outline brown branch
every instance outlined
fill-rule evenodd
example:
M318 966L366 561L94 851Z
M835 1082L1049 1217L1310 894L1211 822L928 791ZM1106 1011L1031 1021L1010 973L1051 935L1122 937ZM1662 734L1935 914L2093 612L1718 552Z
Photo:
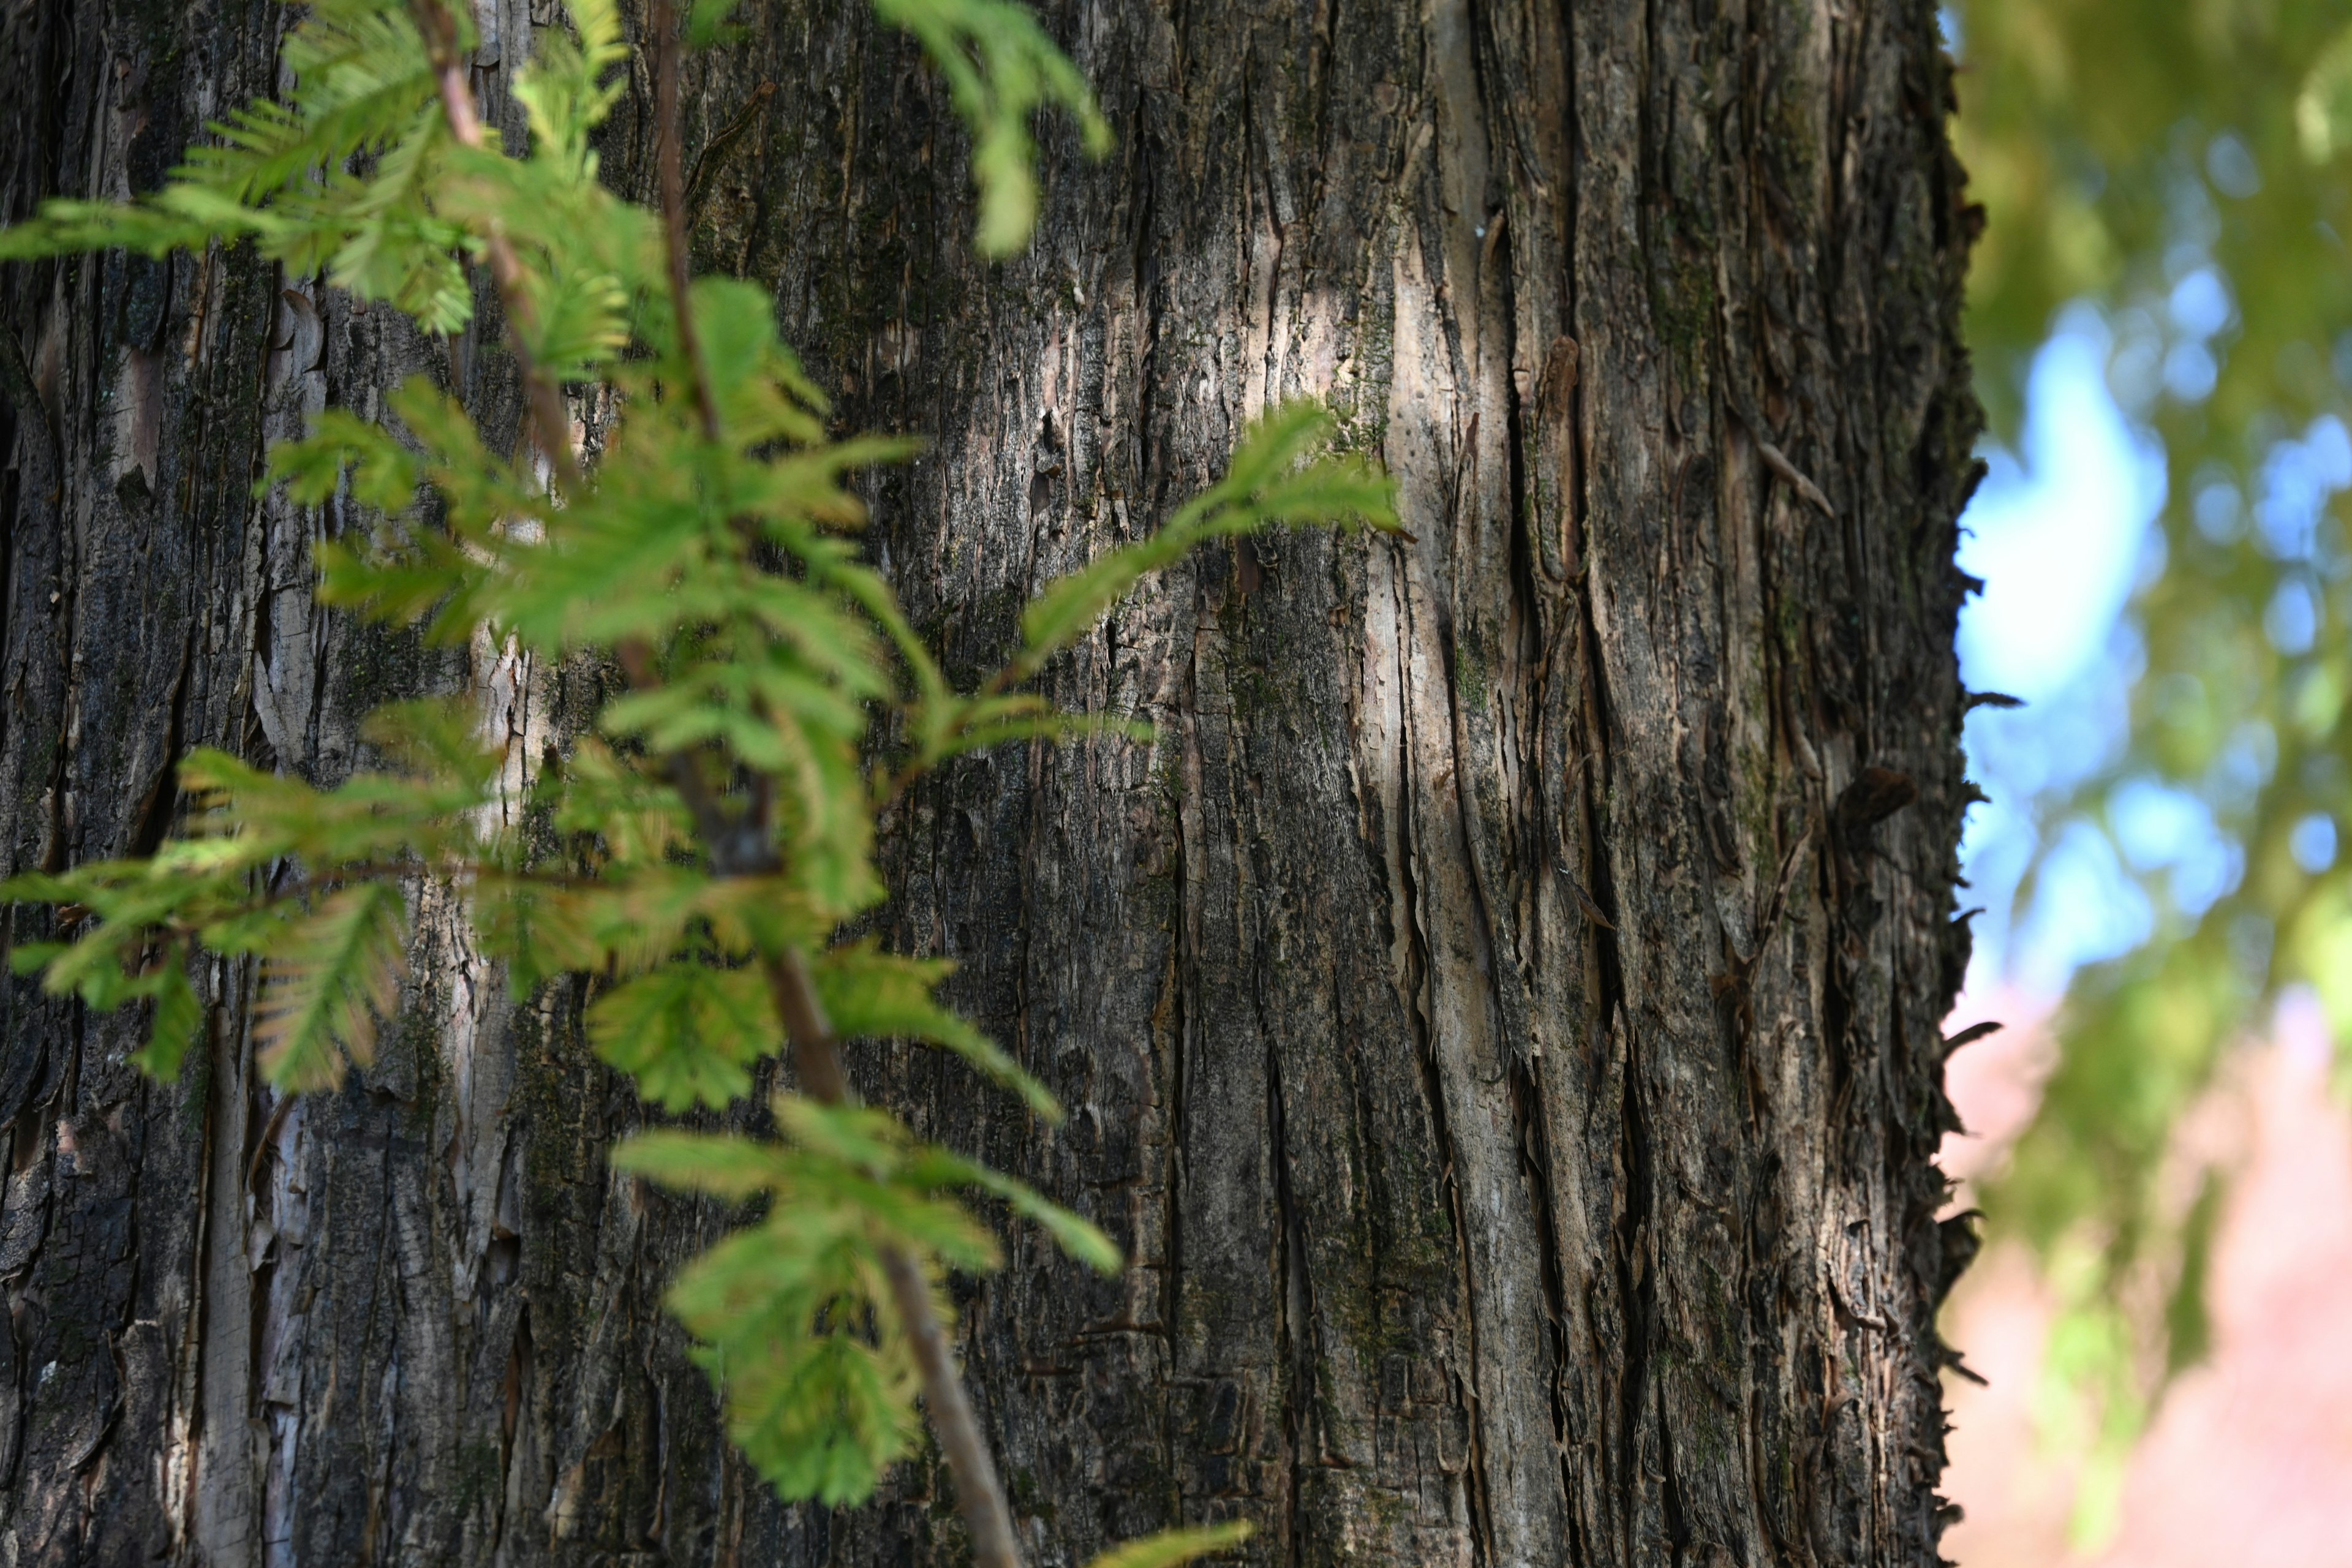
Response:
M1009 1509L992 1457L953 1360L929 1285L914 1258L902 1247L885 1247L881 1258L920 1371L934 1431L938 1434L956 1486L959 1504L971 1538L975 1568L1022 1568Z
M520 370L532 422L560 491L576 490L583 475L570 438L570 421L560 387L537 365L523 335L536 320L535 307L525 290L525 271L501 225L493 217L487 222L483 237L485 252L506 319L508 342ZM456 21L437 0L412 0L412 15L425 41L436 79L445 118L453 139L468 150L482 151L485 138L468 79Z
M902 1247L884 1246L881 1258L918 1366L929 1418L949 1464L978 1568L1022 1568L1010 1509L992 1454L959 1373L928 1281L915 1255ZM656 63L656 161L679 351L688 368L705 437L715 444L725 438L715 392L692 315L678 94L678 45L670 0L653 0L651 15ZM789 950L763 965L774 1004L793 1043L796 1075L804 1091L827 1105L850 1103L854 1098L834 1032L802 954ZM747 823L737 825L719 807L689 756L672 755L669 771L714 853L740 860L735 873L774 868L771 797L763 794ZM649 648L633 641L617 650L632 685L645 690L656 679Z
M650 19L656 62L656 163L667 254L669 283L679 352L688 369L704 437L714 445L725 440L714 384L691 309L688 182L683 172L683 138L679 98L680 42L675 22L673 0L651 0ZM878 809L887 810L922 770L910 765L889 777ZM763 778L751 818L764 835L772 826L772 788ZM1019 672L1010 665L997 674L982 695L993 695L1013 682ZM772 82L760 88L761 100L774 90ZM753 531L739 519L748 539Z
M978 1568L1022 1568L1010 1510L993 1460L956 1367L929 1284L915 1256L903 1247L884 1247L882 1262L915 1356L931 1420L954 1479ZM705 437L715 443L724 438L715 393L691 311L677 98L677 38L669 0L653 0L657 60L657 164L679 349L689 368ZM562 490L575 489L581 477L559 388L539 369L522 336L534 317L520 259L495 219L488 225L483 241L541 446ZM764 964L775 1005L792 1037L797 1075L804 1090L825 1104L847 1104L852 1097L837 1043L802 955L790 951ZM677 752L667 758L668 771L722 875L759 874L778 869L772 839L761 830L756 847L739 843L746 835L728 816L690 755ZM461 145L478 151L485 142L451 16L434 0L412 0L416 20L429 47L450 132ZM646 690L658 682L648 647L633 638L615 649L633 687ZM764 810L750 826L763 829Z
M970 1532L975 1568L1021 1568L1022 1561L1006 1498L989 1447L956 1366L929 1281L913 1254L903 1247L885 1246L880 1252L895 1301L916 1359L931 1422L954 1480L959 1506ZM796 1067L803 1087L814 1098L830 1104L845 1103L852 1095L842 1069L838 1045L803 958L789 952L765 966L773 998L793 1042Z
M723 436L713 384L691 310L688 236L685 206L678 72L679 43L669 0L653 0L650 23L655 37L656 66L656 167L667 242L670 288L679 349L689 368L705 437L716 445Z
M1803 501L1816 509L1832 522L1839 521L1835 508L1819 486L1792 462L1783 450L1769 437L1761 420L1735 399L1731 405L1731 413L1748 431L1767 468L1790 486Z
M892 1294L915 1356L929 1414L955 1483L959 1504L971 1539L975 1568L1023 1568L1009 1505L986 1439L961 1378L928 1282L917 1258L905 1247L886 1245L880 1250ZM773 1005L792 1041L795 1072L803 1090L825 1105L854 1103L836 1037L803 954L790 949L762 964ZM781 867L761 811L740 824L727 814L689 753L671 752L665 763L722 876L771 874ZM648 647L630 638L615 650L634 689L649 691L660 683Z

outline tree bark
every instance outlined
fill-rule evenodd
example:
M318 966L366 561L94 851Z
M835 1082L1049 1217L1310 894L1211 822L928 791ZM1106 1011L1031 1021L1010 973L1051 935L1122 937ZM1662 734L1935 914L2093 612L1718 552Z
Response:
M1952 909L1963 783L1952 552L1978 421L1957 326L1969 218L1944 135L1949 77L1927 0L1368 4L1053 0L1045 17L1094 82L1120 144L1097 165L1052 126L1036 245L1001 267L971 255L963 136L912 48L834 0L745 5L745 37L688 72L688 182L698 260L762 280L847 427L927 431L926 456L874 481L874 552L955 666L986 668L1042 581L1148 529L1220 469L1245 420L1281 397L1318 395L1400 480L1408 541L1307 531L1210 551L1152 583L1046 678L1058 700L1156 731L975 758L918 789L887 824L891 941L962 961L950 991L1071 1106L1053 1131L932 1055L853 1046L860 1089L1091 1215L1128 1249L1125 1274L1098 1281L1016 1232L1003 1273L961 1286L959 1347L1034 1562L1059 1565L1163 1524L1248 1515L1255 1563L1934 1565L1942 1445L1935 1308L1966 1238L1937 1225L1942 1018L1968 947ZM400 1024L340 1093L282 1102L252 1069L249 971L212 966L210 1046L180 1085L147 1084L124 1061L141 1026L8 986L0 1110L13 1138L0 1228L0 1561L20 1564L952 1563L966 1550L937 1458L905 1467L865 1510L782 1507L730 1452L659 1290L727 1216L610 1175L603 1152L644 1113L581 1044L577 987L512 1004L451 906L428 897ZM205 742L331 783L360 757L356 720L388 697L471 687L521 763L576 729L600 679L490 646L446 655L314 608L306 548L352 520L250 494L265 442L424 369L515 432L521 408L493 322L446 344L236 252L154 263L111 255L0 272L5 647L0 648L0 839L12 871L147 849L174 821L173 757ZM283 9L260 0L29 2L0 17L4 203L152 188L210 114L275 84ZM522 131L506 89L546 0L484 0L476 87L509 139ZM613 179L650 191L652 76L642 60L605 153Z

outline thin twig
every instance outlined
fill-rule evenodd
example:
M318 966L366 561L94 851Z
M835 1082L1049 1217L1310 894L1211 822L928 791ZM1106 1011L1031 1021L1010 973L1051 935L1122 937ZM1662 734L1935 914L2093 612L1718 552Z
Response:
M689 368L705 437L715 445L723 435L714 388L691 309L688 236L685 207L678 72L679 46L669 0L653 0L650 25L655 35L656 65L656 167L666 231L671 295L680 351Z
M932 1422L953 1475L978 1568L1022 1568L1008 1505L991 1455L952 1359L928 1282L916 1258L903 1247L885 1247L882 1260L920 1373ZM659 170L679 344L691 371L705 435L715 443L723 437L717 401L691 314L678 140L676 38L668 0L654 0L658 57ZM494 219L483 238L542 449L562 490L575 489L582 477L560 391L535 363L521 335L533 318L520 259ZM852 1098L836 1040L802 955L790 951L764 964L776 1005L791 1033L800 1082L814 1098L833 1105ZM723 875L772 874L778 867L772 838L749 847L687 753L667 758L671 776ZM459 144L478 151L485 143L451 16L434 0L413 0L415 15L432 56L448 128ZM649 648L632 639L616 649L632 685L645 690L657 682Z
M1822 489L1790 460L1784 451L1767 435L1762 421L1734 398L1730 405L1732 414L1747 429L1767 467L1798 493L1799 497L1834 523L1839 514Z
M488 219L483 236L485 251L506 318L508 342L521 373L533 426L560 491L576 491L583 476L570 437L570 421L560 387L545 375L529 350L524 334L536 319L535 307L526 291L524 268L496 216ZM456 21L437 0L412 0L412 14L425 41L436 78L445 119L455 141L469 150L483 150L485 138L469 82Z
M975 1568L1022 1568L1008 1503L992 1454L961 1378L929 1283L916 1258L905 1247L886 1245L881 1250L884 1266L921 1376L927 1407L956 1487L959 1506L970 1533ZM830 1104L846 1103L851 1094L841 1067L838 1046L801 955L790 952L766 964L772 993L792 1037L801 1084L814 1098Z
M885 1269L920 1374L929 1415L950 1469L978 1568L1022 1568L1008 1500L951 1352L929 1283L917 1258L906 1248L887 1245L881 1249ZM725 438L715 388L692 314L678 86L678 44L671 0L653 0L650 16L656 55L656 163L678 350L688 367L705 438L716 445ZM773 1000L793 1043L796 1074L803 1090L824 1104L848 1104L854 1098L832 1027L802 954L789 950L763 965ZM775 868L771 798L763 795L740 826L718 804L690 756L672 754L668 769L715 856L734 861L733 874ZM632 685L646 690L656 679L649 647L634 640L617 650Z
M1820 487L1794 465L1792 461L1771 441L1759 433L1752 433L1759 450L1768 467L1795 489L1799 496L1833 522L1837 520L1837 511Z

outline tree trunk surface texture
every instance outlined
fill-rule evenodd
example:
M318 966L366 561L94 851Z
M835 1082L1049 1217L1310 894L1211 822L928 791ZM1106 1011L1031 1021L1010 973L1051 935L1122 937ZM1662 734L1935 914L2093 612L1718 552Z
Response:
M1934 1566L1943 1430L1934 1311L1965 1239L1937 1224L1942 1018L1968 949L1953 904L1963 783L1952 553L1978 422L1957 324L1970 218L1945 137L1948 71L1928 0L1049 0L1044 19L1095 83L1119 144L1094 164L1050 124L1035 247L1003 266L972 255L965 139L916 51L847 1L752 3L739 43L688 66L687 122L698 260L762 282L846 428L928 432L925 456L873 481L872 550L954 668L986 668L1040 583L1148 530L1219 472L1246 420L1283 397L1318 395L1400 482L1409 540L1310 530L1209 551L1152 582L1046 677L1063 703L1155 729L972 759L926 784L887 824L890 941L962 963L950 993L1057 1090L1073 1114L1052 1131L933 1054L854 1047L862 1090L1097 1219L1129 1258L1106 1281L1016 1233L1001 1275L959 1285L961 1352L1035 1563L1057 1566L1173 1521L1249 1516L1252 1563ZM341 1091L285 1102L254 1071L249 967L209 967L210 1041L179 1085L146 1083L125 1061L142 1025L8 986L0 1117L12 1131L0 1230L0 1565L872 1564L959 1562L963 1534L937 1461L905 1466L866 1510L782 1506L731 1452L660 1291L729 1216L612 1175L604 1152L646 1115L581 1042L579 985L511 1003L446 890L425 889L401 1018ZM220 250L159 262L108 255L0 273L5 553L0 801L11 871L150 849L174 823L173 756L203 742L330 784L366 760L356 721L382 700L471 688L524 768L581 728L607 672L422 645L314 607L308 546L358 521L251 494L265 443L425 370L514 431L517 384L491 318L454 342ZM209 117L275 85L286 10L265 0L28 0L0 17L5 204L152 189ZM481 0L483 99L517 138L509 78L556 13L546 0ZM651 74L641 54L605 161L625 190L649 190Z

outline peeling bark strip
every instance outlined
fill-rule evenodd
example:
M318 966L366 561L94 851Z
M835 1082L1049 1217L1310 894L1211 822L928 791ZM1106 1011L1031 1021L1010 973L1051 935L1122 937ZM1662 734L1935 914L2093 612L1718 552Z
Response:
M1054 130L1036 248L992 268L971 257L963 143L936 83L851 5L749 4L745 42L688 70L686 155L699 258L762 280L847 424L931 432L927 457L876 481L876 552L949 656L979 667L1036 583L1144 530L1220 468L1245 418L1286 395L1320 394L1401 480L1412 542L1294 536L1206 555L1154 583L1048 679L1070 705L1153 723L1156 734L978 758L918 791L895 824L893 939L961 960L961 998L1074 1108L1050 1135L930 1054L854 1047L858 1085L1093 1216L1129 1248L1127 1278L1099 1282L1018 1236L1006 1271L960 1301L959 1351L1033 1561L1055 1565L1170 1521L1249 1514L1262 1563L1932 1564L1941 1444L1933 1308L1959 1249L1935 1226L1942 1015L1966 952L1950 915L1961 790L1951 550L1976 423L1955 326L1969 218L1942 137L1947 77L1926 3L1376 4L1054 0L1045 16L1097 84L1120 150L1091 166ZM967 1549L937 1465L909 1466L871 1510L784 1510L732 1458L658 1291L726 1216L609 1178L602 1153L641 1113L581 1044L573 987L510 1007L450 909L425 909L402 1022L342 1093L285 1107L252 1074L247 973L211 972L212 1050L184 1085L143 1085L124 1063L137 1019L89 1018L11 982L0 1089L11 1154L0 1205L0 1560L24 1564L951 1563ZM152 841L176 749L215 743L330 782L352 766L357 717L387 697L476 687L530 759L576 727L599 672L514 668L493 646L438 653L312 608L306 547L349 520L247 494L263 442L424 368L520 433L521 400L493 312L451 344L228 252L194 259L95 258L0 272L14 354L0 400L0 801L9 868L66 865ZM0 11L0 216L45 195L151 189L207 116L274 83L280 6L37 1ZM554 13L541 0L484 0L473 86L504 136L524 133L503 85ZM650 188L653 80L644 71L604 156L625 186Z

